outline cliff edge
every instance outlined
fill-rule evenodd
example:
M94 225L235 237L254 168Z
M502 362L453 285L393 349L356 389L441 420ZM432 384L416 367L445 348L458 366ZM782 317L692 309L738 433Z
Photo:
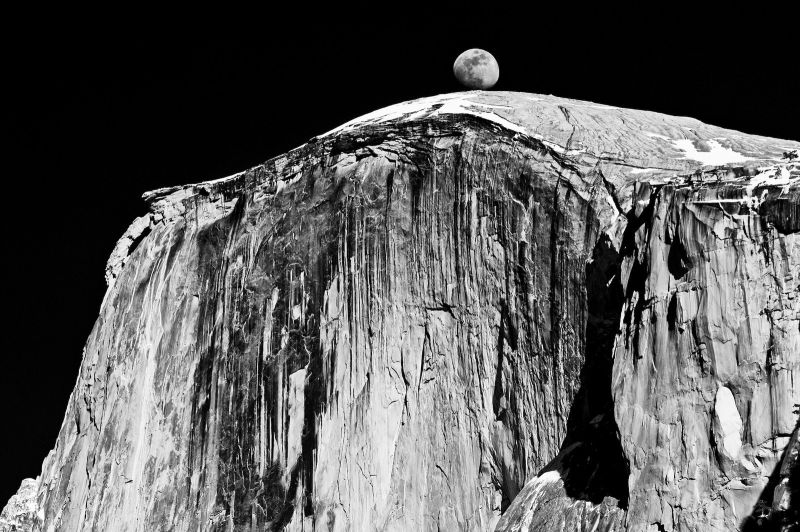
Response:
M228 178L148 192L149 213L135 221L114 249L105 272L109 287L90 337L60 433L37 483L26 485L25 524L0 526L39 530L558 530L705 531L789 525L798 433L793 405L800 403L800 143L748 135L683 118L534 94L478 91L443 95L399 104L359 118L263 164Z

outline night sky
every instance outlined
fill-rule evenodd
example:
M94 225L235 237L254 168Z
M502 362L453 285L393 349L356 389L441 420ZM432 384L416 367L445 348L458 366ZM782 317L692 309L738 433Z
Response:
M462 50L476 46L490 51L500 63L500 79L495 89L549 94L697 118L707 123L755 134L800 140L798 33L787 13L752 8L733 21L662 3L654 13L632 12L604 5L586 12L573 5L557 13L535 6L525 12L492 2L480 10L457 9L432 13L429 5L389 4L379 14L372 3L334 14L320 12L305 3L293 14L252 17L234 25L197 26L181 18L160 24L124 24L121 17L96 26L22 17L4 21L17 30L3 43L3 85L13 93L4 102L3 124L10 128L11 140L5 142L3 186L4 310L0 408L2 412L0 466L0 508L24 478L38 476L43 459L53 446L78 372L83 346L98 313L105 290L104 269L109 252L132 220L147 211L140 195L150 189L223 177L255 165L361 114L404 100L459 90L450 68Z

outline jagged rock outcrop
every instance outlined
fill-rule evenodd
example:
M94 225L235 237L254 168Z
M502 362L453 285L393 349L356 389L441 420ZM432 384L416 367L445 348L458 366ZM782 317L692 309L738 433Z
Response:
M799 143L746 135L681 118L531 94L473 92L440 96L393 106L348 123L282 156L230 178L147 193L150 213L136 221L114 250L107 271L108 287L55 448L42 467L36 530L734 530L750 518L796 426L791 405L800 402L798 275L800 264L800 166L784 155L800 148Z
M800 468L797 463L800 458L800 422L795 429L788 445L784 451L780 467L776 467L751 514L745 521L742 530L748 531L767 530L775 530L783 532L793 532L800 529Z
M32 530L37 521L38 517L37 492L39 484L38 479L24 479L21 484L16 494L10 498L0 515L0 530L10 532L20 532Z

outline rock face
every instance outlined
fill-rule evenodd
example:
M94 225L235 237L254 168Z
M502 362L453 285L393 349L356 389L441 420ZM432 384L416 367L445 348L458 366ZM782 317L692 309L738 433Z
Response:
M800 468L797 463L800 456L800 431L796 428L786 449L780 467L775 469L757 503L753 512L744 524L743 530L778 530L782 532L794 532L800 528Z
M39 484L38 479L24 479L17 493L11 497L0 515L0 530L11 532L32 530L37 521L38 506L36 501Z
M147 193L151 211L132 225L113 252L106 274L109 284L55 448L44 462L37 498L36 530L734 530L751 521L796 427L791 405L800 402L800 166L788 157L800 144L720 129L692 120L530 94L473 92L446 95L392 106L344 125L287 154L230 178Z

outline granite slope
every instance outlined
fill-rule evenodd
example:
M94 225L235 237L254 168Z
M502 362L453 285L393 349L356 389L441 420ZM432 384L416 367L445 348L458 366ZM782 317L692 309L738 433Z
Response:
M106 272L109 288L87 346L60 433L36 486L32 529L43 530L417 530L735 530L760 508L797 422L791 405L800 402L798 308L800 165L792 159L800 144L707 126L696 120L524 93L470 92L437 96L389 107L343 125L282 156L231 177L147 193L150 212L135 221L113 250Z

